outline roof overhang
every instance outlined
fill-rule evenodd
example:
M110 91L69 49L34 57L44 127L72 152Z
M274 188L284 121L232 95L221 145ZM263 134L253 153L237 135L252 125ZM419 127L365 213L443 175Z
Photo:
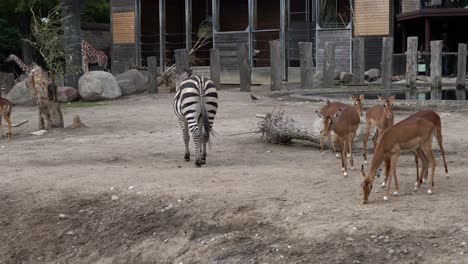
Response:
M397 15L396 18L397 22L399 22L416 19L422 18L435 17L442 17L467 16L468 18L468 9L460 8L429 8L425 9L422 9Z

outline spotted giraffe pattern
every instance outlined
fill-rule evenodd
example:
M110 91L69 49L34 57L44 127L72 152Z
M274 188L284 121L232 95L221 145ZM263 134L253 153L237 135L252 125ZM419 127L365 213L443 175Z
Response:
M107 71L108 61L108 59L104 52L96 49L93 47L88 43L82 40L81 43L82 65L83 73L89 72L89 64L96 64L96 63L100 66L104 67Z
M31 67L27 65L19 58L15 55L14 54L10 54L6 60L6 62L13 61L19 66L24 73L24 74L28 75L31 71Z

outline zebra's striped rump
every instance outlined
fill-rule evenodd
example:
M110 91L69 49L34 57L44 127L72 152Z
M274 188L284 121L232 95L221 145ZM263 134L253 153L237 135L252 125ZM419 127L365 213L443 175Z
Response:
M186 148L185 159L189 160L190 156L188 148L188 143L189 139L188 130L191 133L195 144L196 152L196 165L198 166L204 164L206 155L206 143L209 143L210 136L215 116L217 112L218 104L218 97L217 90L213 82L207 78L202 76L194 76L185 79L180 84L174 99L174 111L178 118L184 134L184 141Z

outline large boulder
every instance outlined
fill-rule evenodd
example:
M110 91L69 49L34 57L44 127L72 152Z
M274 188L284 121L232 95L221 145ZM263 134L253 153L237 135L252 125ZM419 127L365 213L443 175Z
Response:
M79 94L78 90L72 87L62 86L57 88L57 97L59 101L65 103L74 101L78 99L79 98Z
M116 78L121 89L122 95L130 95L135 93L139 93L143 92L147 90L148 78L143 75L139 70L135 69L130 69L130 70L123 73L117 76L116 77Z
M109 100L118 98L122 95L121 90L116 78L111 74L107 72L101 71L90 71L82 76L79 80L79 93L82 99L87 101Z
M340 76L341 72L339 71L334 71L334 75L333 76L334 80L340 80Z
M373 82L377 80L380 76L380 70L378 69L371 69L365 72L365 80L369 82Z
M339 79L341 83L349 83L351 82L353 78L353 74L346 72L342 72L340 73L340 77Z
M15 85L14 86L6 96L4 97L15 105L22 105L31 106L36 104L36 100L34 95L31 89L26 85L25 81L21 81Z

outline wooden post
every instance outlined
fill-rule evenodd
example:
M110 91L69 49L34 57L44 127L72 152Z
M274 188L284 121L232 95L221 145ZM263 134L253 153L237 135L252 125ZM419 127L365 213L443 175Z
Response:
M442 46L443 42L440 40L430 41L431 51L431 57L430 68L431 76L430 74L431 86L431 100L441 99L442 87Z
M463 43L459 43L458 46L458 62L457 73L456 88L456 92L457 100L466 100L466 89L465 85L466 77L467 49L467 45Z
M190 51L192 47L192 0L185 0L185 28L186 34L185 38L186 46L187 51Z
M313 53L313 43L309 42L299 42L298 44L299 48L300 60L300 69L301 87L302 89L309 88L313 88L313 76L314 72Z
M249 22L248 31L248 35L249 55L249 60L251 64L252 68L254 66L253 62L254 62L253 58L254 44L254 36L253 32L256 28L256 13L257 1L255 0L248 0L248 8L249 6L248 13L248 24Z
M391 37L384 37L383 39L382 56L381 66L382 80L382 85L384 89L390 89L391 87L393 72L393 38Z
M151 94L158 93L158 88L159 84L158 79L158 73L157 60L156 56L151 56L147 58L148 69L150 75L148 93Z
M329 88L333 87L334 83L335 58L335 45L337 45L333 42L326 42L325 45L323 55L323 87L325 88Z
M289 37L288 39L289 19L289 0L280 0L280 33L281 55L281 64L282 80L287 82L288 78L288 43Z
M191 73L190 65L189 62L188 53L186 49L177 49L173 52L175 52L176 68L176 72L177 74L181 74L184 72Z
M220 58L219 50L217 49L211 49L210 52L210 78L214 83L217 88L220 88L221 83L220 72L221 69Z
M364 46L364 39L362 38L354 38L353 41L352 69L353 75L352 83L355 84L363 84L365 81L365 67Z
M281 50L280 41L276 40L272 41L270 41L270 64L271 86L271 90L273 91L280 90L282 81L281 74Z
M160 48L160 66L161 72L165 72L165 64L166 56L165 52L166 48L165 49L166 39L166 20L165 16L166 10L166 0L159 0L159 20Z
M252 69L250 65L250 63L248 59L249 54L248 49L248 44L246 43L241 43L243 44L238 44L238 59L239 63L240 79L240 91L243 92L250 92L251 84L251 77Z
M406 86L408 89L406 95L406 99L412 100L416 99L416 91L415 93L418 61L417 53L418 51L418 37L408 37L407 41L406 62Z

